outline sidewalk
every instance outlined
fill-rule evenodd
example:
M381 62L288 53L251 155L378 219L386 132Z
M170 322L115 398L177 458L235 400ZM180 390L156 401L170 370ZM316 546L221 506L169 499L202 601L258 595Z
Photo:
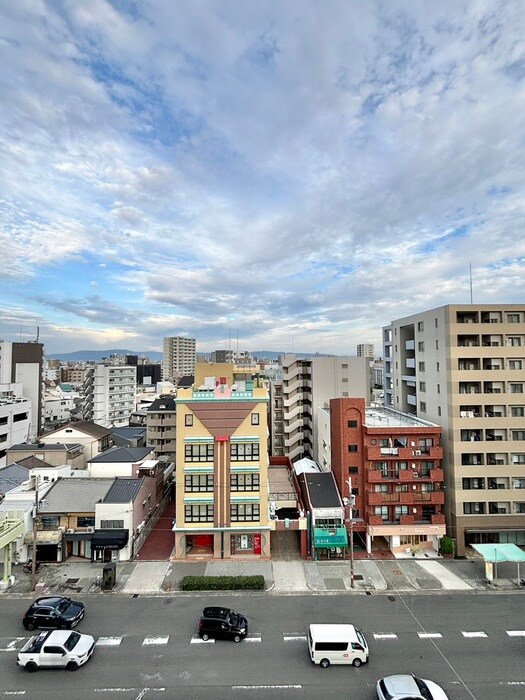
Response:
M489 584L484 577L484 566L482 560L440 560L411 558L388 560L361 559L354 561L354 582L352 587L350 562L314 562L297 559L286 561L204 561L192 562L146 561L124 562L117 564L117 582L112 591L102 592L99 580L102 576L102 565L79 561L43 565L38 575L37 592L31 592L31 576L23 572L21 565L14 567L15 581L13 585L0 592L0 596L33 596L55 594L73 597L89 594L163 595L177 593L180 589L180 583L185 575L264 575L266 591L272 594L322 594L352 592L364 594L463 591L525 591L519 586L515 567L499 567L496 583Z

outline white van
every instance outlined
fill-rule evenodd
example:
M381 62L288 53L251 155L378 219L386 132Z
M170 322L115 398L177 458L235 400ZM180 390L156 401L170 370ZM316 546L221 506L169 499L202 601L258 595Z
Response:
M311 661L326 668L331 664L351 664L357 667L368 661L369 651L367 643L362 631L351 624L310 624L308 638L308 644Z

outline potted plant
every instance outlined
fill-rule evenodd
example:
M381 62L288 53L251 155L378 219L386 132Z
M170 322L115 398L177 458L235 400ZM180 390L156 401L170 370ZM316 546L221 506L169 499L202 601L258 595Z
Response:
M440 545L439 550L441 555L446 558L452 558L454 551L454 542L452 538L445 535L440 540Z

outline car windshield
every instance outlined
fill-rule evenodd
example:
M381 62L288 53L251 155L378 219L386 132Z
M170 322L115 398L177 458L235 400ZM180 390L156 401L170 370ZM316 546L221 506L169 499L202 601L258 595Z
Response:
M66 599L62 600L56 609L58 613L63 613L68 609L70 605L70 601Z
M69 651L72 651L77 644L81 636L79 632L73 631L69 636L65 642L64 644L65 648Z
M426 700L433 700L429 689L425 682L421 679L414 676L414 680L418 687L420 693L422 697Z

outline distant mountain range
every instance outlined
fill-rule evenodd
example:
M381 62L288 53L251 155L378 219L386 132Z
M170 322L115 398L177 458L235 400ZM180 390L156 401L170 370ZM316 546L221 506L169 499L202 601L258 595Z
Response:
M46 353L46 359L57 359L63 362L80 362L84 361L99 362L104 359L108 359L112 355L136 355L139 357L147 357L153 362L162 361L162 352L150 351L141 351L122 349L109 349L105 350L84 350L68 353ZM282 352L266 351L253 351L253 357L277 360L279 356L283 354ZM331 355L315 353L303 353L295 352L297 356L303 358L311 358L317 356L326 357ZM208 357L210 353L199 353L198 351L197 355L203 357Z

